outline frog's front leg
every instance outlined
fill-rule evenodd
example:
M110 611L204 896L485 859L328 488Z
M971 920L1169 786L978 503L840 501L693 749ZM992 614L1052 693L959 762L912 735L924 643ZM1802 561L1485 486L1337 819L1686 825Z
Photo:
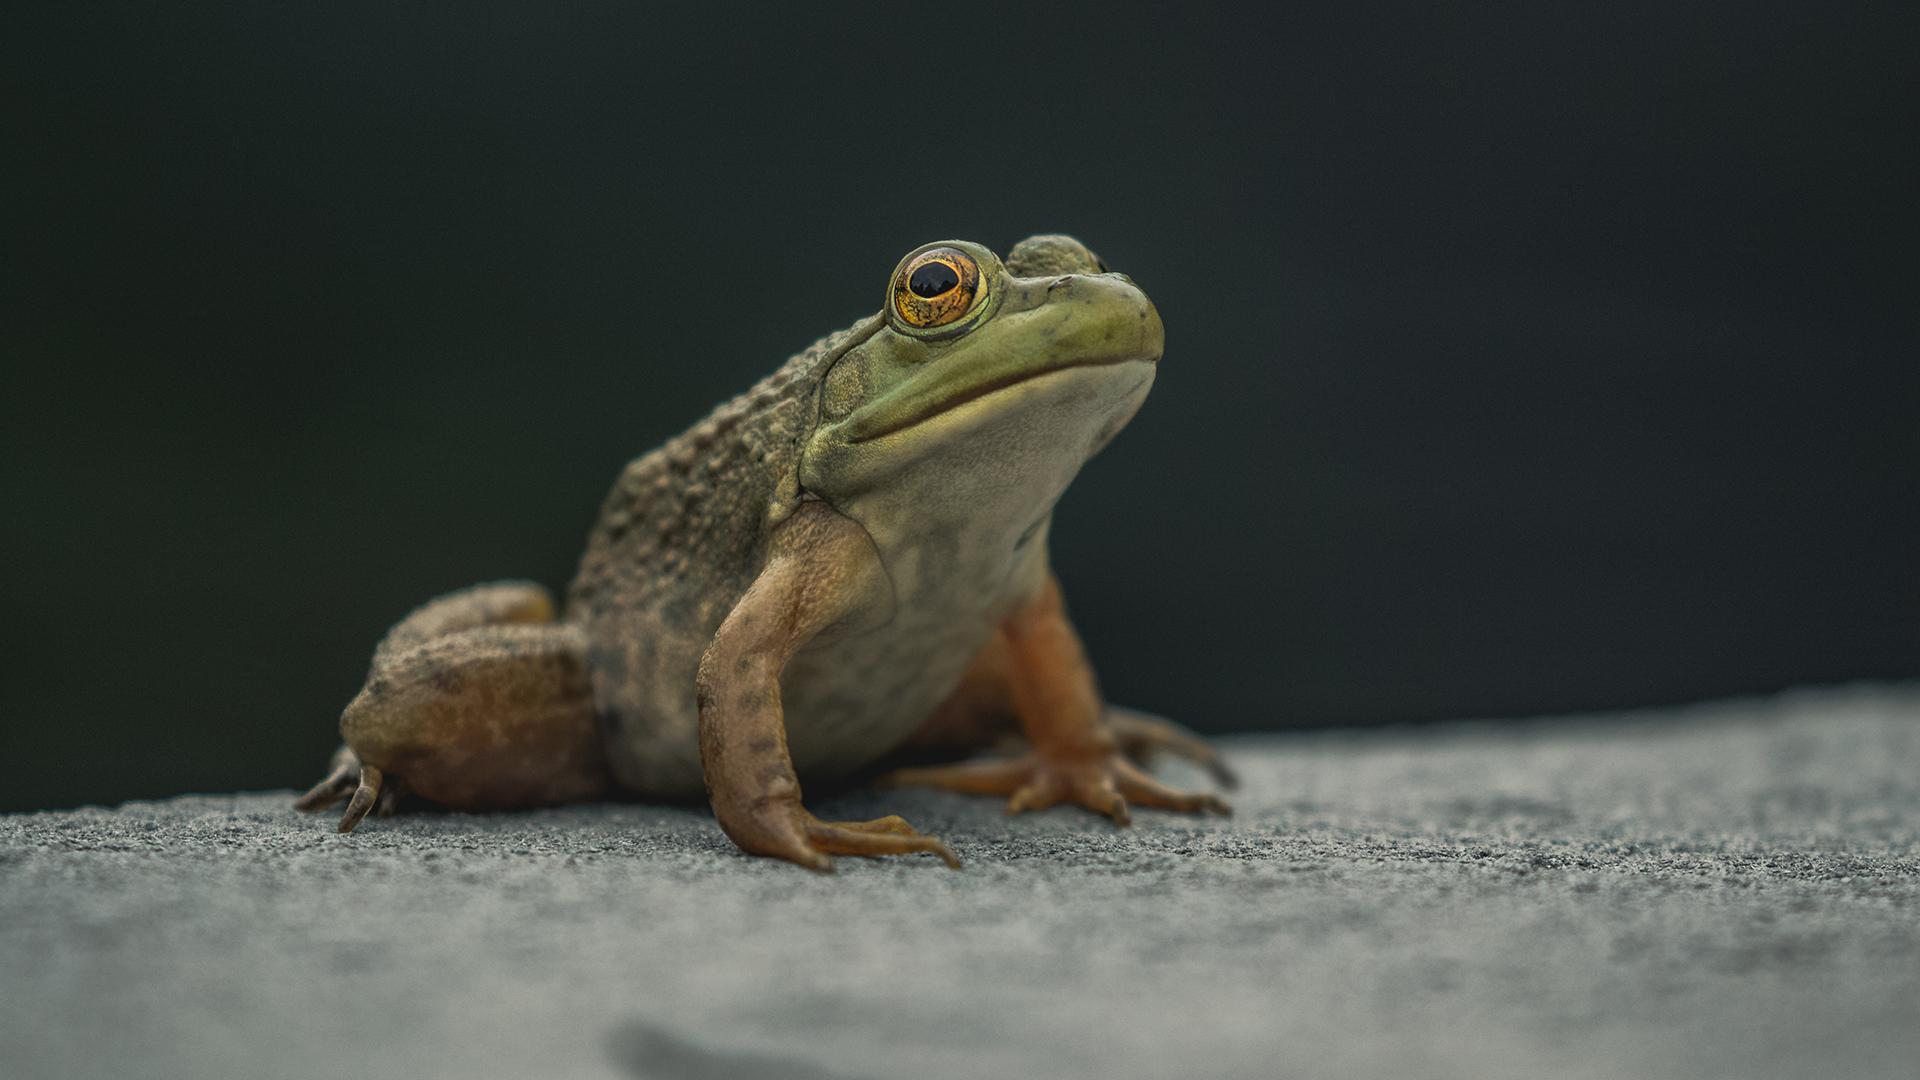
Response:
M821 502L808 502L775 532L766 566L723 623L701 660L697 681L702 765L711 805L724 832L746 852L785 859L816 870L831 870L831 854L882 855L932 852L957 869L960 862L946 844L892 816L868 822L821 822L805 809L788 749L780 686L780 674L795 652L812 639L852 620L891 594L878 558L865 531Z
M1011 648L1006 635L996 632L974 657L959 686L896 753L895 760L901 765L948 761L984 751L1003 757L1013 756L1027 748L1011 698L1012 667ZM1238 777L1219 751L1198 734L1174 722L1107 703L1102 719L1121 754L1135 765L1148 769L1162 756L1185 760L1206 770L1218 786L1230 789L1238 787Z
M1093 671L1067 615L1057 582L1050 574L1038 594L1020 607L1001 626L996 647L1002 650L1006 697L1032 748L1021 756L894 771L881 779L884 784L930 786L968 793L1009 796L1007 811L1037 810L1068 801L1104 814L1125 825L1130 821L1129 804L1191 812L1230 813L1227 803L1211 794L1182 792L1158 781L1128 759L1117 737L1172 739L1169 729L1102 723L1103 708Z
M1239 787L1239 777L1217 750L1196 733L1172 721L1107 704L1104 720L1121 753L1138 766L1149 767L1162 755L1185 760L1205 769L1217 786L1229 789Z

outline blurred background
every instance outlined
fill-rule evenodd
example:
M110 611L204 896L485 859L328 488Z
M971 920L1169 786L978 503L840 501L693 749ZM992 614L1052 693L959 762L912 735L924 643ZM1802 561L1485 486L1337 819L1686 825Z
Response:
M14 15L0 53L6 281L0 335L5 633L0 808L55 806L180 792L303 785L317 778L377 636L419 601L482 579L525 576L563 588L616 470L818 337L878 308L892 263L916 243L963 236L1003 250L1030 232L1071 231L1141 283L1164 314L1169 348L1151 401L1060 506L1055 560L1110 697L1220 732L1600 710L1920 673L1919 83L1912 7L1618 4L1334 5L1266 13L1067 6L464 5L447 16L373 6L230 5L226 13L74 4Z

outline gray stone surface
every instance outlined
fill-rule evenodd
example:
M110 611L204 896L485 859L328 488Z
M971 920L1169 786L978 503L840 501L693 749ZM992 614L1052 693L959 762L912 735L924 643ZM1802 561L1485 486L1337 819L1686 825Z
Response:
M929 859L843 862L832 877L737 855L701 812L618 804L495 816L425 814L374 822L348 838L288 809L287 793L210 796L0 818L0 1052L6 1077L783 1077L1714 1077L1915 1076L1920 1027L1920 687L1858 687L1623 716L1388 732L1279 735L1230 743L1246 783L1230 822L1144 813L1130 832L1070 809L1006 820L989 802L927 793L858 793L817 807L842 818L898 811L949 838L971 865L957 874Z

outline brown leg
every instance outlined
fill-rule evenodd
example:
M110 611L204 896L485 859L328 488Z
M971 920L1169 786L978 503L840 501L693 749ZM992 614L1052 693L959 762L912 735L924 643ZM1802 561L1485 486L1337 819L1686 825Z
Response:
M984 752L1008 757L1027 749L1009 691L1014 672L1008 637L997 632L976 656L955 691L892 757L901 766L953 760ZM1121 754L1138 767L1149 768L1163 755L1187 760L1206 770L1218 786L1233 789L1239 781L1220 754L1200 736L1177 723L1108 704L1101 718Z
M1008 618L1001 629L1008 700L1032 748L1019 757L895 771L881 779L886 784L934 786L967 793L1007 795L1009 813L1072 802L1112 817L1125 825L1130 819L1129 803L1182 811L1228 812L1227 804L1213 795L1184 793L1159 782L1126 759L1113 732L1102 722L1103 708L1092 671L1079 640L1067 618L1057 583L1050 577L1039 595Z
M397 626L379 648L366 686L344 712L340 726L346 744L336 755L329 775L295 803L300 809L319 810L350 798L340 829L348 832L370 811L389 814L403 790L461 810L550 804L596 797L607 787L586 670L584 641L577 628L537 621L552 608L537 586L484 586L428 605Z
M767 565L721 626L702 659L697 681L702 761L710 801L722 830L744 851L788 860L815 870L830 870L834 854L878 855L932 853L957 869L960 862L943 841L919 833L896 816L865 822L823 823L806 810L788 751L779 682L781 671L794 652L818 635L858 621L891 593L866 532L821 503L806 505L777 530Z
M503 581L478 585L437 598L419 607L388 631L376 648L373 663L374 668L409 650L454 633L486 626L526 624L549 624L554 621L555 609L550 593L537 583L522 581Z

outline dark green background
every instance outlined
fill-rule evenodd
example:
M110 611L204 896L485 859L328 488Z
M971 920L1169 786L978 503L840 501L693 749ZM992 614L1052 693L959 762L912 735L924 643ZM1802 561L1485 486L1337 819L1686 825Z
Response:
M1916 21L1909 5L1332 5L1282 13L906 3L881 7L454 4L442 17L350 5L233 4L226 13L76 4L9 21L4 38L4 679L1 807L19 807L311 781L378 634L418 601L480 579L525 575L563 586L615 470L826 331L876 308L895 258L918 242L955 235L1003 248L1031 231L1072 231L1142 283L1164 313L1169 347L1153 400L1061 505L1055 555L1111 696L1215 731L1537 713L1680 701L1817 681L1920 675L1919 434Z

